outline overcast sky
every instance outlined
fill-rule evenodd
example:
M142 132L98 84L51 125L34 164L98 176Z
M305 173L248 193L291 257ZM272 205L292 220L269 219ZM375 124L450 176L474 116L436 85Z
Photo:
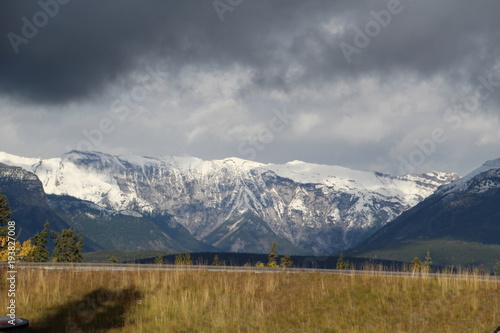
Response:
M206 159L237 157L268 163L280 163L296 160L392 173L421 172L436 170L467 173L487 160L500 157L500 1L407 0L353 1L288 0L144 1L61 0L21 1L0 1L0 151L30 157L55 157L74 149L122 154L194 156Z

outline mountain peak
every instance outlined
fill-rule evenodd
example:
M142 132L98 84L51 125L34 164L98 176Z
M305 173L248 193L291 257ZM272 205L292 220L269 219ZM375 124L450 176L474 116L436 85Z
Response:
M302 164L306 164L306 162L299 160L292 160L294 161L290 161L285 164L288 165L293 165Z
M480 167L471 172L465 176L448 184L441 187L437 192L441 194L448 193L455 191L461 191L467 188L467 183L475 177L480 174L491 170L500 168L500 158L487 161Z
M500 168L500 158L497 158L497 159L486 161L483 166L494 168Z

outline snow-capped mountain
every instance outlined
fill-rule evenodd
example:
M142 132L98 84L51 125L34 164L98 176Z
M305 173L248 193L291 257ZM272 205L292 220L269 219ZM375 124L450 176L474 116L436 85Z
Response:
M58 158L47 159L25 158L0 152L0 162L9 165L19 166L36 174L42 181L46 194L68 195L95 203L100 206L120 211L131 211L152 215L166 213L171 214L199 240L212 239L215 231L218 236L217 243L238 229L248 212L263 220L276 235L289 241L295 246L318 253L325 254L354 246L404 211L413 206L431 194L440 186L458 178L455 174L436 172L398 177L371 171L359 171L337 166L321 165L295 161L284 164L263 164L236 158L208 161L190 157L165 157L117 156L96 152L84 152L72 151ZM237 236L234 247L229 246L228 250L245 250L245 240ZM226 230L227 235L221 235L221 230Z
M50 229L59 232L64 229L73 228L84 235L84 251L95 251L108 249L131 250L145 249L161 250L167 252L196 251L213 251L217 249L197 240L183 227L177 223L173 217L167 214L151 217L128 211L117 212L71 196L46 195L41 182L36 175L20 167L10 166L0 163L0 188L1 194L6 196L12 213L11 219L16 222L17 236L20 241L24 241L32 237L43 229L46 221L50 221Z
M425 251L429 251L435 255L436 263L440 265L476 265L483 264L492 270L498 257L500 246L500 208L498 204L500 200L500 159L495 159L487 162L477 169L460 179L441 187L430 196L389 223L363 242L349 254L360 256L376 256L382 259L408 261L417 256L425 255Z

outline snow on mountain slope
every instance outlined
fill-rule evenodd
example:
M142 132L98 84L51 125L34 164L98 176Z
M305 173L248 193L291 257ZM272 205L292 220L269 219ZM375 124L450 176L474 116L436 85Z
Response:
M460 192L466 190L470 181L480 174L485 173L491 170L495 170L500 169L500 159L490 160L486 162L480 167L474 170L462 178L455 181L446 185L439 189L439 193L444 194L448 194L452 192Z
M458 178L453 174L435 172L422 175L410 175L398 177L370 171L359 171L337 166L321 165L295 161L284 164L264 164L236 158L208 161L190 157L170 157L116 156L95 152L82 152L72 151L58 158L44 160L26 158L0 153L0 162L22 167L37 174L49 194L66 194L117 210L131 210L151 214L170 213L196 237L201 240L229 219L237 221L237 217L248 210L265 221L274 233L295 245L319 253L328 253L353 246L370 235L405 210L411 207L435 191L437 187Z
M413 205L434 192L432 186L439 186L449 181L450 174L442 172L433 172L423 175L406 175L401 177L397 177L377 172L353 170L345 167L325 165L313 164L300 161L294 161L281 165L270 164L265 167L265 168L274 172L279 176L293 180L298 183L322 184L346 191L353 191L376 192L388 196L397 195L409 205Z

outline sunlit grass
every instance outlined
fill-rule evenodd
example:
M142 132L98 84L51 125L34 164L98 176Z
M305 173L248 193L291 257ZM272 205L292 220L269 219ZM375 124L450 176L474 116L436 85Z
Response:
M30 326L37 332L50 332L50 326L54 327L53 332L190 332L490 332L500 324L500 289L497 280L483 280L481 275L471 273L457 277L440 276L419 278L397 277L381 277L365 275L334 275L318 273L267 273L199 271L81 271L24 269L18 273L17 292L17 315L31 320ZM5 294L1 306L5 309L7 298Z

